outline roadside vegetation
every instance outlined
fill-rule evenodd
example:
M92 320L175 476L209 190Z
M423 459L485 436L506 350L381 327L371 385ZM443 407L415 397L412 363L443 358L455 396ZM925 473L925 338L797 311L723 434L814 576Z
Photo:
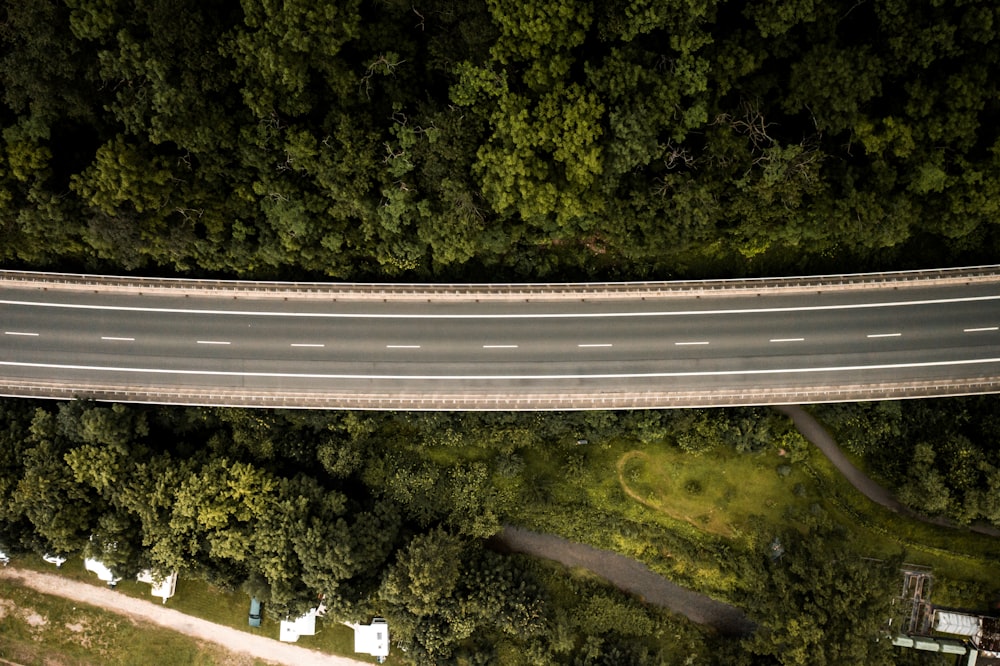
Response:
M224 623L244 624L249 593L264 599L271 621L303 612L323 593L332 622L386 616L398 641L394 658L413 663L659 663L685 653L692 663L846 664L871 650L898 584L898 566L905 561L934 567L939 603L983 609L997 596L998 539L920 523L873 506L857 492L779 414L763 408L653 412L520 414L352 413L152 407L5 400L0 415L0 533L11 551L89 554L101 559L126 578L145 567L182 571L176 607ZM584 572L565 573L560 566L494 549L491 539L506 523L554 534L633 557L670 580L742 608L759 627L751 638L729 639L619 592ZM911 663L881 642L881 659ZM955 403L942 399L923 403L947 413ZM148 595L147 587L122 583L123 592ZM348 646L315 645L338 653Z
M973 396L948 400L949 410L938 409L919 400L909 401L817 406L814 412L828 423L844 448L858 459L906 505L928 515L945 517L964 525L978 520L1000 525L1000 448L996 446L1000 423L1000 416L993 410L994 398Z

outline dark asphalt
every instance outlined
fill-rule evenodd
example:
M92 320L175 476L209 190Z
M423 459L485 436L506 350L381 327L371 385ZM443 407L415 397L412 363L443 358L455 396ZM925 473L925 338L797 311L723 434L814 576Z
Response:
M349 392L404 396L440 393L509 396L540 393L568 397L606 393L664 393L776 390L806 387L846 387L1000 377L1000 281L959 286L893 288L761 295L525 302L353 302L119 294L31 289L0 284L0 379L44 381L62 385L236 390L252 394Z

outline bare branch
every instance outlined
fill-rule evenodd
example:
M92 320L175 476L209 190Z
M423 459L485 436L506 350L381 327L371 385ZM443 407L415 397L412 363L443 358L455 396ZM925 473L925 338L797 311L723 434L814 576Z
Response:
M359 88L364 90L366 97L370 97L371 85L371 79L375 74L390 75L394 76L396 67L407 61L404 59L400 59L394 54L382 54L368 65L365 75L360 79ZM390 61L389 56L395 58Z

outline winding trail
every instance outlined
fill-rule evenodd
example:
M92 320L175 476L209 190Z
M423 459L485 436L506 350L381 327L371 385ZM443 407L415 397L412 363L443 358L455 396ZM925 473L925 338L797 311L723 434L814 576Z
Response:
M1000 529L984 524L974 524L966 527L944 518L927 516L919 513L902 504L884 487L877 483L852 464L826 429L801 406L793 405L774 406L773 409L791 418L797 430L823 453L843 476L860 492L873 502L909 518L931 524L957 529L964 529L994 537L1000 537Z

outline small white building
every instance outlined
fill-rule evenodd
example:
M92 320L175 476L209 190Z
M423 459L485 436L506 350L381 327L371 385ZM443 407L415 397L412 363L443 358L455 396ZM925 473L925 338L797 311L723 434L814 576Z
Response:
M137 581L152 585L151 595L161 597L164 604L168 598L174 596L176 588L178 573L175 571L168 575L157 580L152 571L147 569L140 572L137 576Z
M123 579L116 577L103 563L95 559L85 558L84 565L86 570L96 574L99 579L107 583L109 587L113 587Z
M296 642L300 636L307 635L315 635L316 631L315 627L316 623L317 609L313 608L305 614L294 620L284 620L280 622L279 636L279 640L285 642Z
M378 663L382 663L389 653L389 634L388 625L385 618L375 617L370 625L347 624L354 629L354 649L356 653L368 654L377 658Z

